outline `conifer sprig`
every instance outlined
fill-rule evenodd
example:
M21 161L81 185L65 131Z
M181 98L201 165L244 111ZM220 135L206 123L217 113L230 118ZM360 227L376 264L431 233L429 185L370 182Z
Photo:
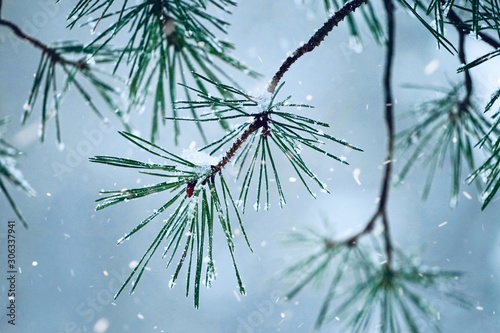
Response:
M465 87L463 83L449 89L444 87L424 87L422 88L443 93L443 97L428 101L416 107L413 111L412 126L398 133L397 140L397 148L403 157L405 161L399 174L399 181L405 180L409 171L420 161L429 170L423 193L424 199L428 196L436 170L444 165L446 157L449 157L449 165L452 169L451 180L451 191L450 204L453 208L457 202L460 188L467 174L476 170L476 166L474 154L474 147L482 138L487 137L483 147L488 152L493 147L488 135L491 124L480 110L476 102L471 98L467 104L462 103ZM475 182L479 186L481 182ZM464 165L467 171L464 172Z
M238 208L240 204L244 213L249 196L249 187L257 177L257 198L254 207L258 211L263 200L266 210L270 205L270 183L274 176L281 207L285 201L270 143L274 143L278 150L285 154L301 180L311 194L307 181L311 179L319 185L322 190L327 191L326 187L310 169L300 155L300 144L345 164L344 159L335 156L321 148L323 138L356 150L360 149L325 133L316 127L328 127L328 124L281 110L286 107L306 107L306 105L289 103L290 96L283 101L277 101L276 97L282 85L272 94L259 98L249 96L236 88L217 83L197 73L198 77L210 83L219 85L218 89L229 90L241 99L224 99L212 96L195 88L189 88L197 93L199 99L194 102L189 101L179 102L180 105L191 104L193 108L198 109L210 106L212 112L198 118L178 118L178 120L202 121L216 121L218 116L228 119L245 118L245 123L227 134L222 138L196 152L195 155L211 162L202 164L174 154L153 143L129 133L121 132L121 135L140 148L162 159L164 163L143 162L119 157L99 156L91 158L92 162L141 170L141 173L164 178L163 182L139 188L105 191L100 192L105 196L98 200L98 210L123 202L166 191L174 196L118 241L123 242L148 224L156 217L168 210L173 211L162 227L159 233L117 295L117 297L136 274L132 292L136 287L150 259L164 239L168 244L164 256L170 252L169 266L177 252L182 252L171 283L175 283L184 262L189 256L186 293L188 296L192 261L196 262L194 289L195 307L199 306L199 289L206 230L210 249L213 241L213 222L216 218L224 231L234 267L240 292L244 294L244 288L235 262L230 217L235 216L249 246ZM223 177L224 170L233 159L244 175L242 188L237 201ZM210 250L210 258L207 265L206 282L210 282L215 276ZM211 155L234 140L221 158L217 159ZM183 248L179 247L186 232L188 236ZM250 112L249 107L257 109L256 113ZM203 152L212 148L210 155Z
M206 8L209 3L221 11L230 13L230 8L236 4L232 1L203 1L181 0L170 1L158 0L145 0L132 5L126 1L114 12L111 8L113 1L92 1L82 0L70 14L70 26L74 26L82 17L102 11L100 17L83 25L94 25L93 30L105 20L112 22L109 27L103 30L89 46L100 44L108 47L119 33L127 31L128 40L126 46L116 50L116 59L115 72L123 63L128 68L128 92L129 110L142 108L152 94L152 119L150 140L154 142L159 136L160 124L165 125L167 108L176 100L178 93L176 83L180 82L186 85L195 83L199 89L207 93L204 83L196 77L189 78L184 74L197 71L218 82L228 81L233 85L238 85L220 64L230 67L255 78L260 76L230 54L235 45L217 38L215 32L225 33L229 23L209 13ZM180 131L178 120L173 120L174 138L177 142ZM191 100L190 90L183 89L186 99ZM219 91L223 97L230 97L231 93L227 91ZM198 129L205 140L205 135L202 127L198 125ZM221 118L220 124L227 129L227 123ZM197 113L192 109L191 115L195 118ZM176 110L173 108L173 117L176 118Z
M50 47L51 53L42 52L38 66L34 76L34 80L27 101L23 107L24 111L22 119L23 124L28 120L37 102L41 97L41 129L40 138L43 142L46 131L46 124L51 118L55 118L57 139L58 143L62 141L59 115L62 101L68 90L72 87L78 92L89 107L101 120L106 121L107 117L101 112L99 105L92 96L96 93L107 107L119 118L126 129L130 130L128 119L120 109L115 100L118 90L101 78L106 74L101 72L93 66L89 65L90 57L97 65L113 61L113 54L104 50L94 57L92 48L87 48L80 44L72 42L61 42ZM76 56L81 59L73 61L67 60L67 56ZM60 71L63 77L61 87L57 75ZM86 84L90 85L94 91L87 89Z
M129 133L121 132L121 135L134 144L163 160L168 164L155 163L105 156L97 156L89 159L93 162L141 170L141 173L162 178L166 180L150 186L112 191L100 191L105 196L98 200L98 210L123 202L166 191L173 195L170 199L118 241L119 245L151 222L156 217L167 211L171 212L168 219L164 220L159 232L115 297L119 296L128 284L135 278L132 284L131 293L135 290L150 260L162 242L167 242L162 257L168 257L167 268L178 258L170 286L175 284L183 266L187 262L186 296L189 295L191 284L194 283L194 306L199 307L199 292L202 281L208 288L216 277L215 266L213 260L213 234L214 222L218 220L225 236L229 251L231 255L240 293L244 294L245 290L235 261L234 252L232 217L236 219L248 245L250 247L242 221L227 184L222 174L212 175L212 165L196 161L192 162L185 158L173 154L156 145ZM197 158L206 158L209 156L198 152ZM203 270L205 269L204 280L202 280ZM208 255L208 262L204 261Z
M338 157L326 151L322 147L326 143L322 140L335 142L355 150L362 151L361 149L324 132L321 128L329 128L328 124L298 114L282 111L286 108L313 108L309 105L290 103L290 96L279 102L276 98L284 84L279 85L274 94L266 94L260 97L253 97L236 88L220 84L200 75L196 75L202 79L219 86L219 89L231 90L239 99L223 99L209 95L202 91L191 88L196 91L199 98L194 104L189 101L179 102L181 110L186 103L195 108L211 107L212 112L225 119L235 119L242 118L247 121L243 124L237 126L222 138L202 148L201 150L210 149L210 154L217 152L226 144L237 138L220 162L214 168L214 172L222 170L226 164L234 158L234 164L238 169L238 178L245 170L242 188L238 199L245 211L250 186L257 173L257 198L254 207L259 210L263 200L265 209L269 208L269 178L274 176L274 180L277 187L280 208L286 202L282 189L271 147L271 142L286 156L301 181L311 195L316 196L307 183L309 179L315 182L322 191L328 192L326 185L320 181L302 158L300 153L304 149L311 149L342 163L347 164L345 157ZM207 113L195 119L178 118L179 120L200 121L215 121L219 116L214 117L212 113ZM256 113L251 113L247 109L253 106L258 109Z
M281 273L280 280L289 281L290 289L286 295L286 299L292 299L307 287L327 285L318 315L315 322L315 329L319 330L326 325L340 332L362 332L378 330L382 332L416 332L439 331L439 322L436 310L426 298L430 291L434 296L438 295L451 303L467 308L472 307L469 298L454 288L462 273L455 271L449 271L415 264L415 258L408 257L396 248L394 262L391 268L387 265L387 259L373 254L381 252L380 239L372 235L368 239L354 243L338 242L327 235L310 228L287 233L285 239L289 244L301 249L302 256Z
M93 65L89 65L91 61L98 65L114 60L113 54L105 47L97 46L101 52L94 56L97 47L85 47L81 44L69 41L55 43L51 45L47 45L22 31L17 25L7 20L0 19L0 25L9 28L15 36L37 48L41 53L40 60L34 76L33 84L26 102L23 106L24 111L22 122L24 124L32 112L39 97L42 98L40 127L41 127L40 140L44 140L47 121L51 118L55 117L57 140L61 143L61 132L59 118L60 105L63 97L70 87L74 87L83 98L87 105L102 119L106 119L99 110L100 108L92 97L92 93L85 86L84 81L89 84L106 105L118 116L127 129L129 129L127 119L114 101L114 96L117 92L115 88L101 79L102 72ZM64 79L61 87L57 75L58 71L62 72Z

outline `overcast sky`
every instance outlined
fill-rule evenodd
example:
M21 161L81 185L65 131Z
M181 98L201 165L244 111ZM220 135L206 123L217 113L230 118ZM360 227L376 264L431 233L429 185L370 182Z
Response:
M331 194L318 193L317 199L311 198L299 182L287 181L295 175L284 159L278 159L288 203L281 211L274 196L270 211L245 213L244 221L254 252L248 251L240 234L236 236L236 257L248 294L240 297L222 232L216 231L215 257L218 276L211 289L202 288L200 309L193 309L192 296L185 298L183 279L172 289L167 288L172 272L157 253L133 295L124 294L113 303L112 297L131 270L129 266L140 258L159 229L160 219L118 247L116 241L166 201L165 193L95 212L95 203L99 190L145 185L156 181L133 171L88 163L89 156L106 155L148 159L147 155L130 145L115 132L123 129L109 111L102 110L112 123L103 125L76 93L70 92L62 105L61 122L64 150L56 145L54 121L48 124L46 142L40 143L37 138L40 109L36 109L24 127L19 122L39 58L38 51L14 38L8 30L0 27L0 115L10 115L12 122L4 137L26 153L20 160L20 168L37 193L36 199L9 188L30 225L30 230L24 230L5 200L0 198L0 252L1 332L266 332L310 332L327 288L307 288L289 303L274 301L288 289L276 276L294 259L280 241L280 235L295 228L321 225L326 219L338 237L351 234L363 226L374 210L385 153L385 133L381 84L383 49L365 35L363 47L350 45L346 24L342 23L327 38L320 48L300 59L285 76L282 98L292 94L292 101L309 103L316 107L306 115L332 123L329 133L363 148L363 153L349 151L337 145L328 146L336 155L345 155L351 165L345 166L312 153L306 156L315 172L328 184ZM498 200L481 213L476 189L464 184L457 209L449 209L450 177L448 170L439 171L427 202L420 200L426 173L420 168L403 184L391 190L389 210L394 241L408 253L420 253L424 263L466 272L461 287L474 301L477 309L466 311L435 298L434 304L440 311L443 332L500 332L499 308L500 304ZM262 91L284 58L321 26L326 17L321 7L296 5L289 1L254 0L240 3L233 16L225 16L232 24L227 38L236 44L236 56L265 77L260 81L237 77L245 90L257 94ZM445 51L438 50L432 38L422 26L399 10L394 84L395 88L395 112L401 114L417 103L435 95L412 92L400 86L405 83L441 84L461 78L455 74L459 62ZM87 42L92 38L89 27L69 31L64 29L66 16L72 8L67 0L55 6L51 0L38 0L27 2L4 1L1 17L15 22L41 41L76 40ZM17 322L15 329L6 324L4 312L7 301L5 242L6 224L10 218L17 221ZM473 71L480 97L487 98L499 83L498 60L496 64L479 67ZM202 145L199 136L188 127L183 131L179 147L173 145L172 126L167 125L161 132L160 144L177 153L191 144ZM150 107L143 114L131 114L132 123L141 135L147 139L150 123ZM220 128L212 127L206 131L209 138L214 141L221 133ZM473 46L470 57L484 53L482 46Z

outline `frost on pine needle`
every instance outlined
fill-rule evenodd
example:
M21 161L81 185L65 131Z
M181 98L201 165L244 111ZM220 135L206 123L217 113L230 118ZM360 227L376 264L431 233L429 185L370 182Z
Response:
M17 163L14 157L8 156L0 156L0 173L3 175L8 177L9 181L20 188L30 196L36 196L36 192L24 177L23 173L17 168Z
M176 110L210 109L209 111L193 118L179 117L169 118L178 121L194 121L198 123L225 120L240 120L240 125L234 126L221 138L199 149L192 144L178 156L155 144L136 135L124 132L119 133L140 148L163 160L163 164L151 161L144 162L116 157L100 156L89 159L93 162L141 170L141 173L162 178L163 182L125 191L101 191L106 196L98 200L100 209L122 202L166 191L171 194L166 203L140 223L120 240L125 240L147 225L156 217L165 212L169 212L169 218L162 224L160 233L145 253L138 266L123 285L118 294L135 278L134 290L152 256L162 241L167 243L163 256L168 259L167 268L177 260L173 282L175 282L184 266L189 265L187 276L187 295L191 276L191 264L196 266L194 289L195 306L198 306L202 267L206 266L205 285L209 286L216 275L212 252L214 222L218 222L224 233L241 294L246 293L234 258L235 245L232 224L236 223L251 250L241 217L250 198L250 191L256 190L256 200L253 208L257 211L270 209L271 187L276 187L280 208L286 203L277 167L275 153L280 151L290 163L298 179L304 185L311 196L316 197L309 183L315 183L322 192L328 193L327 187L307 165L302 156L304 150L309 149L346 164L345 160L327 152L320 145L323 140L328 140L356 150L360 149L330 135L318 128L330 127L326 123L286 111L287 107L294 111L298 106L312 108L308 105L290 103L290 96L281 101L276 98L283 85L279 85L274 93L267 92L259 97L253 97L234 87L218 83L199 74L194 74L199 79L214 85L220 90L228 90L234 95L230 98L220 98L200 89L185 86L187 90L196 92L199 98L195 101L176 101ZM230 165L238 169L237 180L242 181L239 196L234 195L223 175L231 174ZM208 250L208 261L204 263L205 244ZM223 151L222 155L214 158L213 153Z
M196 172L199 177L206 176L211 172L211 165L215 165L219 162L220 158L212 156L203 151L200 151L194 148L189 148L182 151L181 157L186 160L196 165Z
M8 118L0 118L0 189L6 198L15 214L21 221L24 227L29 228L22 214L10 194L3 180L5 180L24 192L29 196L36 196L36 191L31 186L17 166L17 158L22 155L22 152L10 144L2 138L4 126L9 122Z
M257 108L258 113L269 111L273 97L273 94L269 92L265 91L262 95L257 98L257 105L256 110Z

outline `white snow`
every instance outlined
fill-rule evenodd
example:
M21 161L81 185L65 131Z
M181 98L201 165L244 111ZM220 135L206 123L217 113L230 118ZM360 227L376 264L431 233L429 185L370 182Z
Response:
M353 177L356 183L360 186L361 184L359 177L360 177L361 170L359 168L355 168L353 171Z
M162 27L162 31L167 37L171 35L175 30L175 27L176 25L174 20L170 18L167 19L167 20L163 22Z
M204 152L196 150L197 149L191 149L192 145L190 145L190 149L185 149L182 151L181 158L185 159L194 164L201 167L210 167L211 165L215 165L219 162L219 158L217 157L212 156Z
M426 65L424 69L424 73L427 75L431 75L432 74L438 69L440 64L438 59L433 59Z
M363 51L363 45L360 38L356 36L351 36L349 39L349 48L354 52L359 54L360 53Z
M95 333L103 333L107 331L109 327L109 320L106 318L103 317L96 321L95 325L94 323L93 332Z
M260 96L257 99L258 104L257 107L259 113L267 111L272 98L272 94L271 93L266 91Z
M25 191L31 196L36 196L36 192L31 186L25 179L22 173L16 166L16 161L13 157L9 156L2 156L0 159L0 168L5 169L7 173L9 173L20 185L23 189Z

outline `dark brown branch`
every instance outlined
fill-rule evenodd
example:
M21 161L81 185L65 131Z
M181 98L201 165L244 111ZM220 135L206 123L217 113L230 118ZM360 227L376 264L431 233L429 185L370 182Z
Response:
M394 151L394 138L395 134L392 89L392 74L394 55L395 32L394 17L394 5L392 0L385 0L384 4L387 17L387 38L383 83L385 107L384 117L387 130L387 157L384 164L384 171L381 190L377 209L366 225L361 231L340 243L350 246L355 246L360 237L372 232L376 222L380 218L384 228L385 251L387 258L387 267L390 271L392 267L393 247L390 232L390 227L387 214L387 210Z
M292 55L287 58L273 77L267 89L267 92L274 93L277 86L284 74L286 73L293 63L306 53L310 52L320 44L332 29L336 26L348 15L352 13L364 3L368 2L368 0L353 0L347 3L328 20L324 24L309 40L308 42L295 50Z
M450 9L447 16L451 23L453 23L457 29L460 29L460 27L466 27L466 25L459 16L453 9ZM486 43L492 47L496 49L500 48L500 41L497 40L485 33L479 31L478 34L482 41Z
M237 139L216 166L212 166L212 171L210 177L214 177L218 173L229 163L236 153L241 147L248 138L252 134L260 128L267 128L269 119L266 113L262 113L264 114L256 115L254 120L238 139Z
M465 69L464 72L466 93L462 101L460 101L459 106L458 113L461 114L466 111L470 104L473 93L473 82L470 73L469 69ZM465 48L466 33L458 27L457 28L459 35L459 50L458 54L460 62L463 65L467 64Z
M62 65L70 65L78 68L82 70L88 70L89 68L87 63L83 61L73 61L66 59L60 55L57 51L43 43L37 39L25 33L15 24L7 20L0 19L0 26L4 26L8 28L13 32L15 36L24 41L28 43L42 51L42 53L49 57L52 63L58 63Z
M323 25L309 40L308 42L297 49L292 55L288 57L280 67L272 79L267 89L267 92L274 93L277 86L282 77L295 61L299 59L303 55L311 51L319 45L333 28L339 24L345 17L354 11L369 0L353 0L347 3L328 20ZM212 166L212 171L209 177L211 179L227 165L248 138L252 134L260 128L265 128L263 134L267 135L268 116L265 112L255 116L254 121L233 144L216 166Z

